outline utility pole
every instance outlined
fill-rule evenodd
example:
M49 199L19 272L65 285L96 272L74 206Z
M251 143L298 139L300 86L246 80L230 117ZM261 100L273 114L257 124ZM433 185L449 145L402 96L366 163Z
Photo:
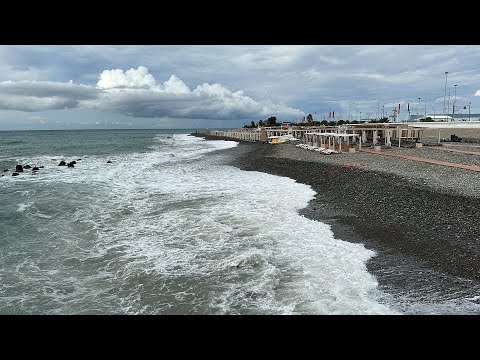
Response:
M350 122L351 120L351 100L349 103L349 115L348 118Z
M468 106L469 108L469 122L470 120L470 113L471 103L470 101Z

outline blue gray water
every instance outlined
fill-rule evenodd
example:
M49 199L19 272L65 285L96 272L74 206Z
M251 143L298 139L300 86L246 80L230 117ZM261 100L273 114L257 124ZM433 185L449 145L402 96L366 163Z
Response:
M310 187L290 179L257 172L246 172L225 164L224 158L238 143L226 141L209 141L188 135L189 130L86 130L82 131L38 131L0 132L0 170L9 169L0 180L0 314L383 314L396 313L382 299L376 280L366 269L366 261L375 254L363 246L335 239L328 225L299 216L298 210L306 206L315 194ZM14 178L11 173L16 164L43 166L35 175L29 169ZM78 162L73 169L57 165L61 160Z

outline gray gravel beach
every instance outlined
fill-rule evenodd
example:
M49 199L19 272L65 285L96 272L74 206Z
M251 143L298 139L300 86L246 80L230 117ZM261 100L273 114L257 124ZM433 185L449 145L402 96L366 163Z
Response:
M330 224L336 237L347 241L361 243L378 254L367 263L368 270L378 279L380 290L385 293L385 302L392 304L399 311L406 314L480 314L480 228L479 224L480 186L480 172L454 168L404 159L360 152L324 155L297 147L293 144L272 145L259 143L240 143L234 151L236 155L231 164L244 170L259 171L292 178L313 188L318 194L301 213L306 217ZM438 160L479 166L480 156L454 153L437 150L420 148L416 149L393 149L389 151ZM474 147L467 151L477 151Z

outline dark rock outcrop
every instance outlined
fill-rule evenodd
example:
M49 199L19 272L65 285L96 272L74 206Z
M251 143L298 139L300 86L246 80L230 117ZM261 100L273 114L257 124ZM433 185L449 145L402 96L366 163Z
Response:
M31 166L27 164L28 165L26 165L22 168L26 169L30 169L31 167Z
M20 174L16 172L15 172L11 174L13 175L11 176L17 176Z
M16 165L15 173L16 172L23 172L23 168L22 165Z
M66 166L66 162L63 160L57 165L60 166Z
M39 171L39 168L37 167L33 167L32 171Z
M107 163L112 163L112 161L108 160Z
M3 172L8 172L10 170L8 169L4 169Z
M67 167L74 167L74 163L73 162L69 162L67 165Z

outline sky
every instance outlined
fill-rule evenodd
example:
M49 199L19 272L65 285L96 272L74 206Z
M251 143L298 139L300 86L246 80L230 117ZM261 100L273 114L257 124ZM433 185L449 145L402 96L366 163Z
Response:
M392 114L400 106L399 120L406 120L408 107L412 114L441 114L446 107L451 115L453 103L457 113L468 113L468 104L472 113L480 113L480 45L229 45L0 45L0 130L140 128L149 129L235 128L274 116L280 121L297 121L310 112L316 120L329 119L329 112L337 120L371 119Z

